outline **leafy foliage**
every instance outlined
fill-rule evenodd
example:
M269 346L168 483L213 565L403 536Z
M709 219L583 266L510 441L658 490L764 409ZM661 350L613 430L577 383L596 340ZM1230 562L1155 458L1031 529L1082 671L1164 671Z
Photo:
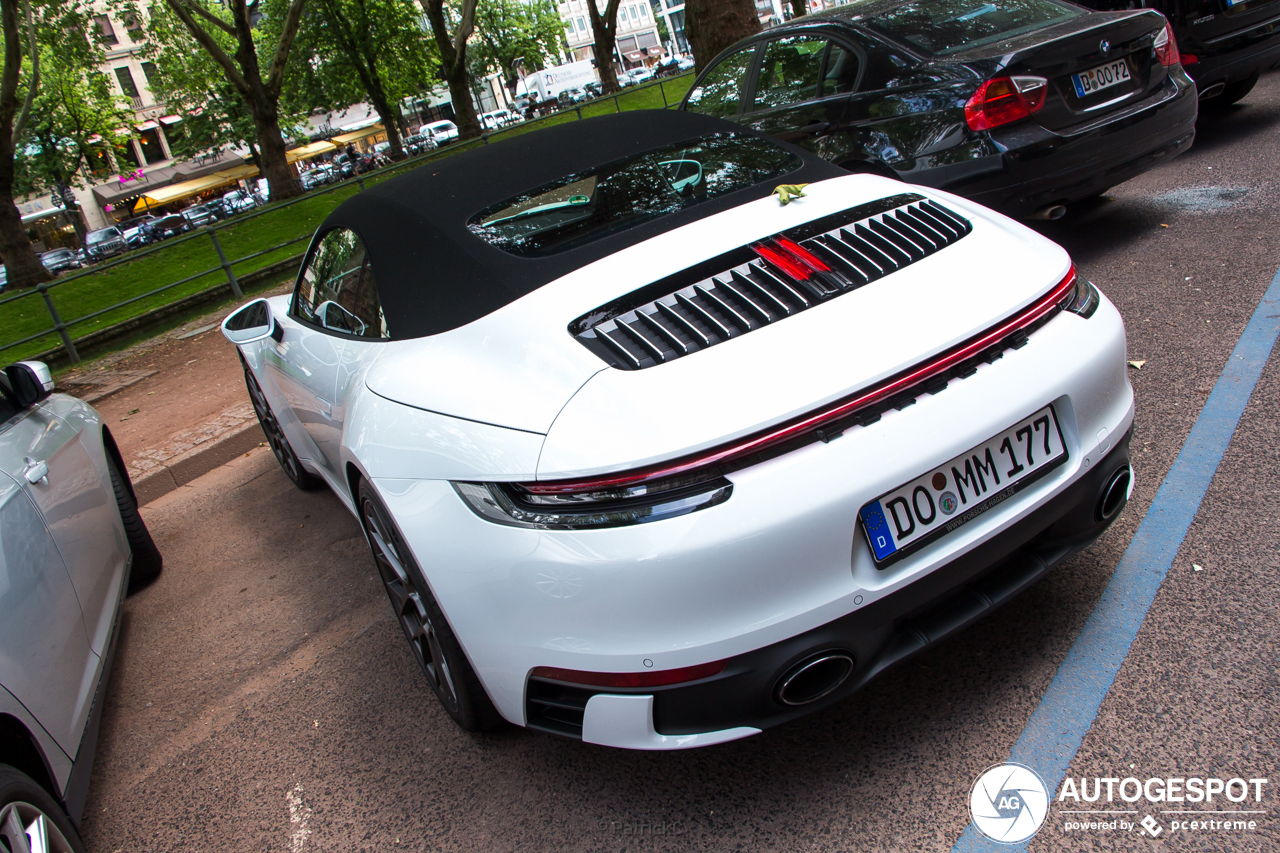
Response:
M105 55L99 31L93 25L88 6L75 3L50 3L32 10L37 48L39 52L40 79L29 117L16 138L14 191L20 193L42 193L61 187L83 185L81 166L87 166L90 173L105 175L113 171L107 148L115 148L118 161L129 136L116 133L131 124L134 115L115 93L110 79L99 69Z
M421 10L406 0L311 0L294 50L305 60L296 63L289 82L309 108L339 110L368 98L379 113L389 133L400 123L399 101L435 84L439 58L435 43L425 31Z
M523 68L527 73L558 65L561 53L568 51L563 24L553 0L485 0L476 9L476 34L470 50L473 73L501 73L508 82L517 77L516 60L523 60Z

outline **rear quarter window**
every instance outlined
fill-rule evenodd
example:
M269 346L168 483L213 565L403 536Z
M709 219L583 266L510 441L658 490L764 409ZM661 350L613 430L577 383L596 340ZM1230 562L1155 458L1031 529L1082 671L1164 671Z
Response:
M928 54L941 56L1013 37L1065 21L1087 13L1082 9L1052 0L916 0L893 8L866 21L867 25Z

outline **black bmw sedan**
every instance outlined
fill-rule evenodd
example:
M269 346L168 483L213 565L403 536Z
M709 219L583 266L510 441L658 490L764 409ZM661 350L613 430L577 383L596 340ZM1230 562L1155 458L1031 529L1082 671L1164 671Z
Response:
M1196 87L1184 71L1169 25L1159 13L1147 10L1095 12L1061 0L863 0L798 19L740 42L717 57L695 82L680 109L732 119L801 146L853 171L873 172L951 191L1014 215L1057 218L1068 203L1090 198L1185 151L1193 142L1197 105Z

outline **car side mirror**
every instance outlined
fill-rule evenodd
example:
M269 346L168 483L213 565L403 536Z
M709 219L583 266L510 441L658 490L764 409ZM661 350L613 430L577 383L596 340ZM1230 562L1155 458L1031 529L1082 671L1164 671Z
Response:
M221 329L227 340L236 345L243 345L262 340L268 337L274 337L279 340L278 334L280 327L272 315L269 305L265 299L258 299L244 306L227 317L223 322Z
M49 368L45 363L36 361L25 361L6 366L4 371L18 408L25 409L48 397L54 389L54 381Z

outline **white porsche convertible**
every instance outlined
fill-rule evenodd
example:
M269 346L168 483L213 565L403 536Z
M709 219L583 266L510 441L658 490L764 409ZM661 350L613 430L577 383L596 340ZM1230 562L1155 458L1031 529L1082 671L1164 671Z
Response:
M1134 413L1121 318L1056 245L1011 220L949 194L840 170L803 150L710 117L653 110L570 123L459 154L363 192L340 205L316 232L292 295L251 302L227 318L223 332L242 352L250 395L281 466L300 488L328 485L359 519L412 650L448 714L469 731L507 721L599 744L638 749L686 748L734 740L838 702L878 673L992 611L1101 533L1124 507L1131 487L1128 443Z

